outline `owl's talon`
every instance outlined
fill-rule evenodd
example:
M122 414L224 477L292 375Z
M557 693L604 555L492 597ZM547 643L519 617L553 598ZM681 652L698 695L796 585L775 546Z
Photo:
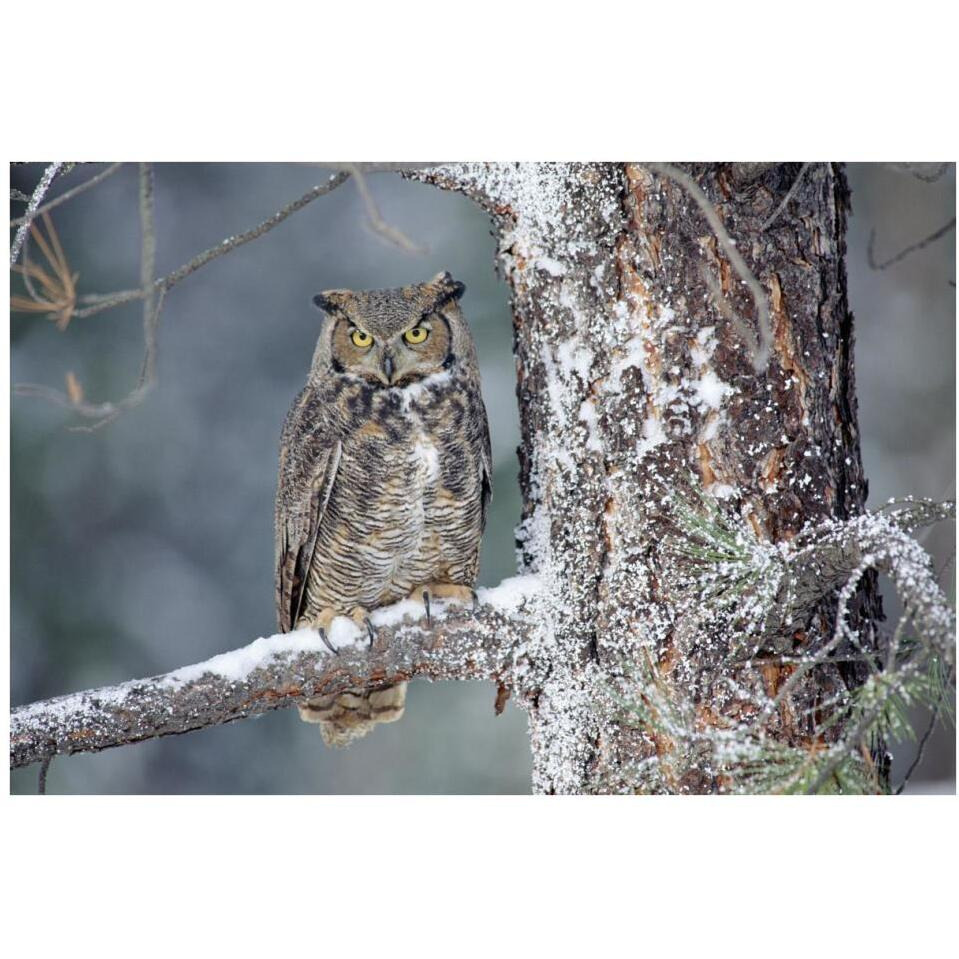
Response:
M423 601L425 606L427 626L431 626L432 624L431 616L430 595L427 590L423 590Z
M477 591L474 589L470 589L470 593L472 598L472 613L474 616L478 614L479 608L479 600Z
M364 617L364 622L367 629L369 640L369 647L372 648L374 644L376 636L372 623L369 617Z
M339 656L339 651L330 641L327 636L326 631L323 627L319 627L318 632L321 639L328 649L335 655Z

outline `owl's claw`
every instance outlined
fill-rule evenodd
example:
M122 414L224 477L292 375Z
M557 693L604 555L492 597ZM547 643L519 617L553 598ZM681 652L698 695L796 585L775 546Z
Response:
M426 617L427 627L432 625L431 615L430 596L428 591L424 589L422 594L426 613Z
M373 625L369 617L364 617L364 622L367 629L369 640L369 647L372 648L376 637Z
M474 589L470 589L470 593L472 598L472 613L475 617L479 610L479 600L477 591Z
M319 627L318 632L321 639L328 649L335 655L339 656L339 651L330 641L327 636L326 631L323 627Z

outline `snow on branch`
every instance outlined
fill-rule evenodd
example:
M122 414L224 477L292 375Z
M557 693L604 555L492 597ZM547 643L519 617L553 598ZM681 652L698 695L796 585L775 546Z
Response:
M434 603L431 626L426 625L422 606L409 600L374 611L370 617L377 635L371 647L367 634L345 618L335 619L329 637L338 652L333 655L314 630L304 629L259 639L240 649L158 676L68 695L13 709L10 730L10 767L15 768L46 760L52 756L95 751L225 723L295 704L303 698L422 677L432 680L485 679L506 683L533 624L532 610L541 585L535 576L509 578L493 589L480 589L477 612L449 604Z
M877 740L912 735L905 710L917 705L938 716L954 681L956 613L936 579L929 555L910 534L926 525L955 518L955 503L909 500L888 503L885 508L845 520L831 519L807 527L791 541L772 543L760 539L747 519L725 513L723 504L691 489L670 497L671 520L664 539L673 562L666 582L688 601L677 634L689 636L681 656L707 662L720 686L727 684L742 701L741 720L718 728L703 723L686 691L666 684L655 662L639 658L633 678L643 693L627 702L640 720L673 746L642 771L654 788L667 788L678 756L703 755L725 778L724 790L734 792L881 791L877 768L869 750ZM877 569L890 577L906 610L893 634L867 650L847 618L861 579L868 569ZM853 660L865 666L869 674L860 687L835 686L829 695L806 704L801 693L804 678L817 669ZM831 635L806 648L792 642L816 608L835 597L835 624ZM784 681L765 691L745 687L741 666L782 666ZM793 743L769 736L769 722L787 722L793 732ZM717 647L718 659L710 659L710 637L728 637Z
M26 210L17 229L11 249L10 256L11 265L16 263L31 225L38 212L41 203L56 176L64 165L62 162L53 162L46 168L32 194Z

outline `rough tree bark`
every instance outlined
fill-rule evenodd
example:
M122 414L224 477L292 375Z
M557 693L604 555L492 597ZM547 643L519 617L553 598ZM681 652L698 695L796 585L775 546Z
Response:
M716 642L685 622L683 604L660 589L678 558L664 549L657 493L693 473L708 491L744 512L763 540L790 540L807 522L859 513L866 495L859 445L852 359L853 335L844 264L848 188L839 166L813 165L768 230L762 227L792 186L800 165L700 165L686 168L701 186L769 298L773 337L769 367L760 374L728 311L756 330L756 305L722 253L698 206L674 181L634 164L478 166L417 173L418 178L464 192L491 213L499 233L499 265L512 290L521 428L522 564L544 580L543 604L550 610L515 682L529 710L536 790L547 792L623 791L638 787L634 772L647 757L668 755L673 745L623 717L617 690L628 699L635 662L652 655L659 677L680 696L691 690L702 725L722 725L755 709L736 689L777 692L790 666L736 667L715 658ZM794 721L792 713L828 696L836 683L862 678L825 667L813 671L782 709L772 734L793 745L807 741L812 724ZM671 761L668 787L681 792L710 792L724 786L705 757L685 756ZM794 626L791 646L803 651L831 633L835 601L809 610ZM872 581L861 592L854 628L867 631L880 612Z
M214 660L175 674L16 709L12 718L11 765L173 733L290 704L302 696L413 677L492 679L529 712L534 790L545 793L722 792L734 788L722 736L760 729L762 741L814 755L840 736L850 716L834 709L846 690L863 684L879 646L875 568L888 571L943 650L952 642L955 622L922 551L906 536L914 527L954 514L954 506L911 505L898 516L872 516L842 524L862 512L867 490L860 455L844 258L848 191L841 167L829 164L649 165L627 164L458 164L408 172L407 176L470 196L493 216L498 238L498 262L512 293L521 428L520 475L524 506L518 534L521 581L486 593L475 619L452 613L431 632L402 621L401 610L379 611L377 645L331 658L313 638L274 638L221 664ZM718 594L714 588L737 562L691 562L680 518L715 505L746 534L735 541L750 588ZM886 775L881 741L866 760ZM717 214L735 249L706 220ZM837 621L837 593L849 615Z

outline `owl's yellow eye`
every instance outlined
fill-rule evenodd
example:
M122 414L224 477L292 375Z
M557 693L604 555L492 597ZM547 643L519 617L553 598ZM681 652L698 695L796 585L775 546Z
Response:
M367 348L372 345L373 340L372 336L358 329L354 329L351 334L351 339L354 345L360 348Z
M423 326L418 326L409 330L404 333L404 338L406 342L414 345L423 343L429 337L429 330Z

